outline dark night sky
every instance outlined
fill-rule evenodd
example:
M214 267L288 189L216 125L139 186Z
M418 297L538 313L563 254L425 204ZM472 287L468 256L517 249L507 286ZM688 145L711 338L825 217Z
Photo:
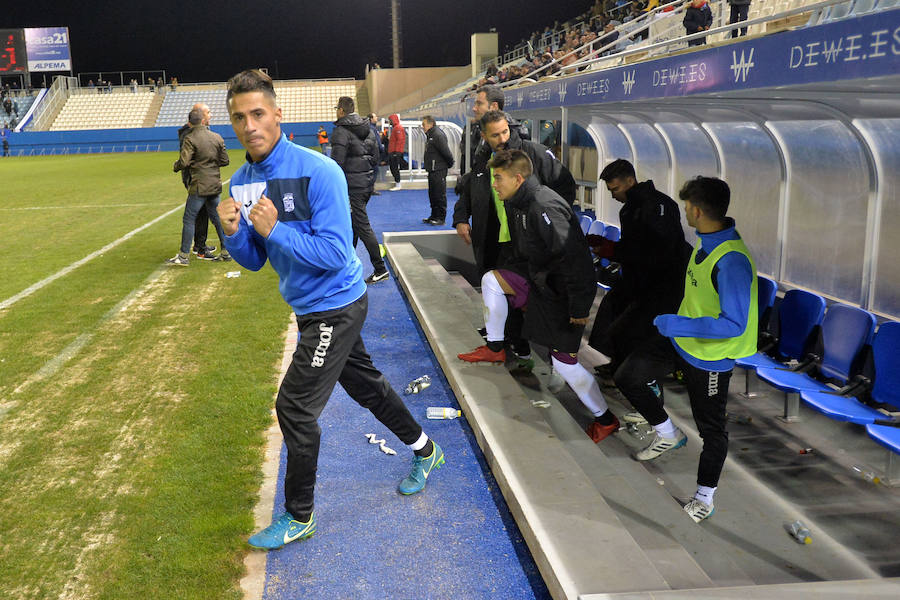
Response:
M299 1L257 0L239 2L232 0L133 0L69 0L65 2L16 2L0 11L0 28L69 26L75 73L106 71L164 70L184 81L221 81L244 68L262 66L280 78L363 77L365 63L378 62L384 67L391 66L390 0ZM441 66L469 64L469 35L495 27L500 35L500 45L513 44L543 25L577 16L591 6L593 0L549 0L529 2L490 0L402 0L403 66Z

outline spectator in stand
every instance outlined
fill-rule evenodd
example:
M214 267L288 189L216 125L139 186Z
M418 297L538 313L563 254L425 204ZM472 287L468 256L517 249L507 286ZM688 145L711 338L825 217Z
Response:
M177 78L173 76L170 80L170 87L171 91L175 91L177 87L178 83L178 82Z
M222 253L227 255L224 244L224 234L216 208L217 208L222 187L221 183L220 168L229 164L229 157L222 137L203 125L203 111L199 108L190 110L188 119L191 129L184 137L179 159L175 163L173 169L176 173L183 169L190 169L191 174L187 200L184 212L180 252L166 262L172 265L189 266L189 252L193 238L197 213L201 205L205 205L210 219L215 227L222 246Z
M395 184L389 191L398 191L402 189L400 172L406 145L406 134L405 130L400 123L399 115L393 114L388 117L391 124L391 130L388 148L389 162L390 169L395 182Z
M14 107L14 103L8 94L3 100L2 104L3 108L7 115L7 116L11 116L13 112ZM17 110L16 113L17 115Z
M729 24L735 24L739 22L746 21L748 17L749 9L751 4L751 0L728 0L728 4L730 5L730 17ZM730 38L735 38L739 36L746 36L748 31L747 27L743 27L739 30L736 28L731 30Z
M615 20L611 20L604 26L604 34L595 45L598 50L602 49L608 45L618 40L619 36L619 32L614 29L621 23ZM601 56L606 56L616 52L615 45L601 52Z
M444 225L446 218L447 199L446 194L446 180L448 169L454 165L454 159L448 145L446 135L436 124L435 119L427 114L422 120L422 126L426 136L426 142L423 159L424 164L428 177L428 192L431 209L431 214L426 218L422 222L429 225Z
M707 0L691 0L690 4L685 10L685 14L683 22L687 35L693 34L708 30L712 26L713 18L712 12ZM697 46L706 44L706 36L688 41L690 46Z
M138 83L136 79L132 78L130 82L130 85L132 93L137 93L138 89Z
M3 157L8 157L10 148L9 139L7 132L9 131L6 124L1 132L0 130L0 138L2 138L2 147Z
M355 110L355 101L347 96L339 98L337 103L335 127L332 132L332 158L344 172L348 188L354 249L358 240L362 240L375 271L365 281L367 285L388 279L388 272L380 252L380 247L367 215L367 204L373 190L372 170L377 166L377 143L375 134L370 128L367 120L362 118Z
M156 82L154 78L150 77L147 80L150 92L154 92L155 90ZM93 87L93 82L91 82L89 87Z

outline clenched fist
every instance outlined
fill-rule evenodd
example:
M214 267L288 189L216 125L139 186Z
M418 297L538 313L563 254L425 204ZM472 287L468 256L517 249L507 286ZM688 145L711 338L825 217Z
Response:
M278 212L274 205L268 197L263 194L250 211L249 218L257 233L267 238L278 219Z
M240 215L240 204L230 197L218 204L217 211L221 224L226 235L231 236L238 230Z

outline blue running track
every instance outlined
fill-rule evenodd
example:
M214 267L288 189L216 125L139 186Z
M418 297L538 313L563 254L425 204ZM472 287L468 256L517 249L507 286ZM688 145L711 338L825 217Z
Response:
M269 553L264 598L268 600L325 599L550 599L544 584L465 420L426 421L426 406L459 407L416 320L393 277L369 287L369 315L362 335L374 362L401 395L408 381L427 373L432 379L432 386L417 395L404 396L412 413L444 450L447 464L430 475L425 491L406 498L395 491L398 483L409 471L413 454L338 386L320 418L322 436L316 492L317 533L313 537ZM426 229L420 220L430 215L426 190L411 190L373 195L367 211L380 240L382 231L404 231ZM394 456L385 455L363 435L374 432L398 453ZM273 516L283 512L284 449ZM361 243L358 248L366 276L373 270ZM450 211L456 198L450 194Z

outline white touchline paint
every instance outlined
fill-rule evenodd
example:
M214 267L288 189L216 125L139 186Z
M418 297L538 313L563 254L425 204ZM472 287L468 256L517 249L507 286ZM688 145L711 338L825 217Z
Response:
M0 310L4 310L18 301L27 297L59 278L64 276L97 257L114 248L144 230L179 210L183 209L183 205L176 207L145 224L131 231L123 236L100 249L77 261L67 266L50 276L30 286L24 290L0 303ZM223 186L229 183L230 179L223 182Z

